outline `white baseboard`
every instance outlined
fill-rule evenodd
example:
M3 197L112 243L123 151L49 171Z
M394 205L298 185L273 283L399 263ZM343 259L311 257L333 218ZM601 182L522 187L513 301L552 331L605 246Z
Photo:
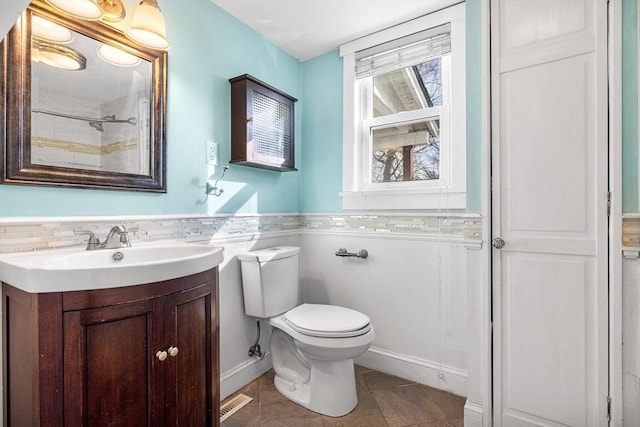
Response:
M464 408L464 427L483 427L483 408L481 405L468 401L467 401Z
M270 353L267 351L264 359L261 360L257 358L247 360L227 371L222 373L220 381L220 399L221 401L259 377L272 367Z
M401 354L378 348L372 347L361 356L355 359L356 364L424 384L453 393L460 396L466 396L468 387L467 371L461 369L442 365L432 361L417 358Z

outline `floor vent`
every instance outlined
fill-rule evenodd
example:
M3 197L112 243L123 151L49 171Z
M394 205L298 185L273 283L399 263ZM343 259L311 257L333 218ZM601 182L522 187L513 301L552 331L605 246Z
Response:
M220 422L225 420L250 402L252 398L243 394L239 394L221 406L220 411Z

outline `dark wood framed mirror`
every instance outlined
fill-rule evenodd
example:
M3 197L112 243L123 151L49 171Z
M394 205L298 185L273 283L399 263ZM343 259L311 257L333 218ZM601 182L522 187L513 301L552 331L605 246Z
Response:
M166 192L166 144L165 137L167 53L141 46L129 40L120 30L100 21L86 21L70 17L40 0L33 0L2 43L0 51L2 74L0 81L0 118L2 125L0 132L0 182L6 184L41 185L160 192Z

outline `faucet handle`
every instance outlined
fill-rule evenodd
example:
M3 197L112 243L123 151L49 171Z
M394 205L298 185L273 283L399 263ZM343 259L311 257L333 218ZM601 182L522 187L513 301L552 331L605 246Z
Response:
M86 250L96 249L100 244L100 241L98 237L91 231L75 230L73 230L74 234L79 235L88 235L89 237Z
M125 227L124 229L124 226L122 226L124 230L120 235L120 242L121 244L125 244L127 247L131 247L130 239L127 231Z

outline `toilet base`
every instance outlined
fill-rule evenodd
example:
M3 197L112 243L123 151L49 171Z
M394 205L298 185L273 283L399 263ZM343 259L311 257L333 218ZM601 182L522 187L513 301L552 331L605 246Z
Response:
M281 315L269 319L269 324L273 327L270 344L273 366L276 375L274 382L278 391L290 400L317 413L333 417L340 417L352 411L358 403L353 359L366 351L375 337L373 328L364 334L346 338L321 338L301 334L289 327Z
M311 364L309 380L302 384L297 384L286 379L287 375L278 375L278 369L275 369L276 373L274 383L277 390L288 399L308 409L321 414L333 417L339 417L347 414L353 410L358 403L353 358L348 360L327 362L313 360Z

